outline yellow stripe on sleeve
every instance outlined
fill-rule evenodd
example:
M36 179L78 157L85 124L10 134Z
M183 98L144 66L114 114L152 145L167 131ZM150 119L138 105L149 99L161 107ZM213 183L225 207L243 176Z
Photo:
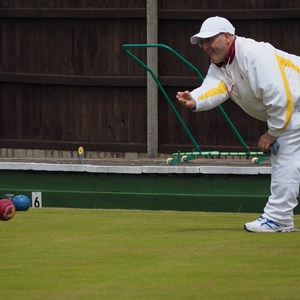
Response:
M283 57L278 56L280 64L284 67L288 67L292 69L298 73L300 73L300 68L294 64L291 60L286 59Z
M219 85L216 87L209 90L203 94L196 98L199 100L202 100L206 98L212 97L219 94L223 94L223 93L227 92L227 90L226 86L224 82L220 81Z

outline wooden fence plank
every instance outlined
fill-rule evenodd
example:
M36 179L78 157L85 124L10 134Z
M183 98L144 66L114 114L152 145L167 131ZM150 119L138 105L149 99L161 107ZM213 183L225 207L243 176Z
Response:
M110 8L96 9L97 8L91 9L70 8L66 9L60 8L55 9L45 8L0 8L0 18L27 18L31 19L40 18L55 18L70 19L68 18L77 19L107 19L118 18L127 19L138 18L142 18L142 19L146 17L146 8L126 8L118 9L119 8L112 9Z
M209 17L214 16L219 16L227 18L231 20L269 20L276 19L274 20L288 19L292 19L299 18L300 12L300 8L283 8L279 9L217 9L161 9L159 15L160 19L169 20L175 19L176 20L203 20Z
M92 86L117 86L121 87L128 86L146 86L146 76L130 76L132 77L124 76L88 76L72 75L50 74L19 73L7 72L0 72L0 82L21 83L47 84L51 85Z

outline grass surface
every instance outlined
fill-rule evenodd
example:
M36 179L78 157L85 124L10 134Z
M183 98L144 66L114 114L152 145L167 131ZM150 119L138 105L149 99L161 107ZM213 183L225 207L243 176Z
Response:
M41 208L17 213L12 220L0 223L1 244L0 287L3 299L147 299L244 299L290 299L300 299L300 233L253 234L245 232L242 228L244 223L255 219L258 215L246 214L184 212L166 212ZM300 224L300 216L295 216L296 225Z

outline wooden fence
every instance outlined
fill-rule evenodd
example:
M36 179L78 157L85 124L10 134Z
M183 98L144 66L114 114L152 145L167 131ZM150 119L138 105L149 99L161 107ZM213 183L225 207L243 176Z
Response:
M43 149L74 150L80 145L91 151L128 152L147 152L147 96L145 71L123 52L122 43L146 43L146 0L108 0L104 1L88 0L77 1L43 0L0 0L0 148ZM209 16L217 15L227 17L236 26L236 34L270 42L281 49L300 55L300 6L299 1L235 0L220 1L212 0L158 0L158 41L172 47L194 64L205 75L209 62L207 57L196 47L189 43L190 36L197 32L202 21ZM180 108L174 100L175 105L198 142L205 149L237 149L241 146L218 110L196 114ZM169 96L175 100L176 91L196 88L200 83L198 77L175 57L163 50L158 50L158 75ZM164 98L158 94L158 149L160 153L192 149L191 143ZM224 108L250 147L255 147L259 137L266 129L266 125L253 119L244 113L231 101L226 101ZM142 60L146 61L146 49L133 50Z

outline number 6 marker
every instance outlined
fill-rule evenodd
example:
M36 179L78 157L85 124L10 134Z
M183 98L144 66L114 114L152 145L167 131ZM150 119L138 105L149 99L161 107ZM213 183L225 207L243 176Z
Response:
M42 193L40 192L32 192L32 207L39 208L43 207L42 206Z

